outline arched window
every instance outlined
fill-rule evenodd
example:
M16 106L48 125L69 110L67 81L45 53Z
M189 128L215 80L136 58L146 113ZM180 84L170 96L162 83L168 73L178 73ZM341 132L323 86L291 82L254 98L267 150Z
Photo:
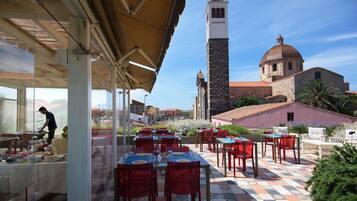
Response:
M263 65L262 69L262 73L265 74L265 67Z
M212 18L216 18L217 16L216 10L217 9L213 8L211 9L212 17Z
M220 18L225 18L225 9L224 8L220 8Z
M321 79L321 72L317 71L316 71L314 75L315 79L316 80Z
M292 70L292 63L290 62L288 62L288 70Z
M304 64L300 63L300 71L303 71L303 65Z
M277 64L273 64L272 69L273 71L277 71Z

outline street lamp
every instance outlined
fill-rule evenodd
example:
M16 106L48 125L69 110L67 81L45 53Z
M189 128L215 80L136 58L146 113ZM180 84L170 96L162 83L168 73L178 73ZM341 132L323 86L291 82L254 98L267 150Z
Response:
M144 96L144 116L143 114L144 123L147 124L146 115L146 97L149 95L147 94L145 95Z

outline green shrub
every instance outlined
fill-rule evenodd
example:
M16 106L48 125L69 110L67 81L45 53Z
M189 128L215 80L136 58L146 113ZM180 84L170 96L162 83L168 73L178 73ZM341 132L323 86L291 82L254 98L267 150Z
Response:
M258 105L263 103L263 101L259 99L255 96L244 96L234 101L234 106L237 108L245 106L254 105Z
M135 136L137 132L140 132L138 131L142 128L136 127L132 128L131 129L131 133L128 135L134 135ZM117 133L118 131L118 135L123 135L123 129L124 128L120 127L116 130L118 130Z
M238 134L244 135L251 134L250 130L245 127L238 125L221 125L220 128L224 130L228 130L230 135L240 135Z
M203 120L193 120L188 119L184 120L174 120L168 121L165 125L165 127L168 127L171 131L176 130L174 131L179 132L183 135L189 135L194 136L198 133L192 131L196 131L196 129L203 128L211 128L212 126L212 125L209 121Z
M307 188L311 187L311 195L314 201L350 201L357 200L357 148L351 145L346 144L342 147L335 147L331 155L320 160L315 167L312 176L307 183Z
M294 133L302 134L303 133L308 133L308 129L307 126L303 125L298 125L290 127L289 128L289 132Z

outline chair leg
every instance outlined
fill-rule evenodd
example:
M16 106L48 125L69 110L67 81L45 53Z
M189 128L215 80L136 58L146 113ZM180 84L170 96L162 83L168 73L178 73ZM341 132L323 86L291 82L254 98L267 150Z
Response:
M297 164L296 153L295 152L295 148L293 148L293 152L294 156L295 164Z
M245 158L241 159L243 160L243 170L245 173L246 169L246 159Z
M228 168L230 172L231 170L231 155L232 154L228 153ZM222 167L223 165L223 161L224 161L222 157Z
M278 148L278 154L280 162L281 165L281 150L282 149Z
M283 151L283 155L285 162L286 160L286 149L284 147Z
M201 192L200 187L199 185L198 191L198 195L199 201L201 201Z
M264 149L263 154L265 158L266 155L266 151L267 145L265 141L264 143Z
M254 176L256 176L255 173L256 175L255 171L256 173L255 168L254 157L252 157L252 164Z
M235 156L233 156L233 167L234 175L234 179L236 176L236 171L235 160Z
M195 193L193 191L191 194L191 201L195 201Z

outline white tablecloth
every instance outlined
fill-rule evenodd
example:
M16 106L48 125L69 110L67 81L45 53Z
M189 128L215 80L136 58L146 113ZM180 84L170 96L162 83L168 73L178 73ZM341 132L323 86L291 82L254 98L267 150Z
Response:
M12 164L8 164L5 162L0 162L0 193L20 193L25 191L30 185L34 185L35 192L62 193L66 193L67 183L67 161L62 161L60 162L41 162L32 164L31 162Z

